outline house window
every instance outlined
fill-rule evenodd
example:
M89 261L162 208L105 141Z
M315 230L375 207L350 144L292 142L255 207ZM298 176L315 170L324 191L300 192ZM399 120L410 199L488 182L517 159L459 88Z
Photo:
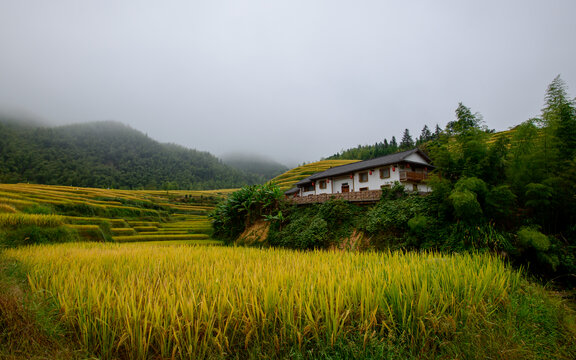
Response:
M359 182L367 182L368 180L368 172L361 172L363 173L359 173Z
M390 169L391 168L388 167L380 169L380 178L382 179L389 178L390 176Z
M304 187L304 192L308 192L315 191L315 189L314 185L310 184Z
M368 191L368 187L363 187L358 190L362 192L363 191Z
M322 189L326 189L327 185L326 187L326 180L323 180L319 181L319 188Z

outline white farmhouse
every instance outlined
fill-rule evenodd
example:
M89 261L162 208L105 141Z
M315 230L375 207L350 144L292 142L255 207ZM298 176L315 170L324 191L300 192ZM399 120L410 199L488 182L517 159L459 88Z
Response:
M432 170L431 160L419 149L410 150L373 159L335 167L315 174L297 183L295 188L287 191L286 195L290 197L304 197L316 195L329 195L381 190L392 186L397 182L405 186L406 190L410 192L419 192L423 193L432 191L424 181L427 177L428 172Z

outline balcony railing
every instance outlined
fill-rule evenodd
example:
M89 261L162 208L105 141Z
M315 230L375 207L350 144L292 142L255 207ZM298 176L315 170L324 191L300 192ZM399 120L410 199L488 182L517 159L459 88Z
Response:
M381 199L382 191L380 190L368 190L370 191L350 192L346 193L326 194L312 195L300 197L289 197L288 201L298 204L323 203L331 199L341 199L352 202L377 202Z
M400 171L399 175L400 177L400 181L408 181L419 182L426 179L427 177L427 173L408 171Z

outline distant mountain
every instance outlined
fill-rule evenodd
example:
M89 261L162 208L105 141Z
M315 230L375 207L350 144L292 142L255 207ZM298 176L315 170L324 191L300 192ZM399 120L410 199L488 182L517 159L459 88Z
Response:
M247 173L262 176L262 182L269 180L283 173L288 170L288 167L273 160L256 154L248 154L239 153L235 154L227 154L222 156L222 161L226 164L239 170L241 170Z
M57 127L43 127L27 122L8 121L0 118L0 181L5 183L24 182L91 187L101 187L135 189L207 189L228 188L261 182L261 176L251 175L224 164L217 158L209 153L188 149L179 145L159 143L141 132L118 122L107 121L77 124Z

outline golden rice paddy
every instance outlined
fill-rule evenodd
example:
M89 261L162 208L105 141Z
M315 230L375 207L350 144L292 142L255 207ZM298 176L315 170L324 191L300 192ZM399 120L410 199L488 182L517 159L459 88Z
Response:
M431 337L441 337L459 330L483 316L506 306L509 294L519 285L520 275L492 256L463 254L444 256L432 253L390 253L302 252L275 249L261 250L246 248L184 246L161 247L148 244L116 244L84 243L31 247L7 250L4 255L22 263L28 270L29 284L36 297L50 298L60 310L62 321L76 332L84 345L105 359L119 356L136 359L230 357L239 352L263 348L280 353L291 347L311 348L319 344L332 345L356 333L364 342L403 338L416 345Z

